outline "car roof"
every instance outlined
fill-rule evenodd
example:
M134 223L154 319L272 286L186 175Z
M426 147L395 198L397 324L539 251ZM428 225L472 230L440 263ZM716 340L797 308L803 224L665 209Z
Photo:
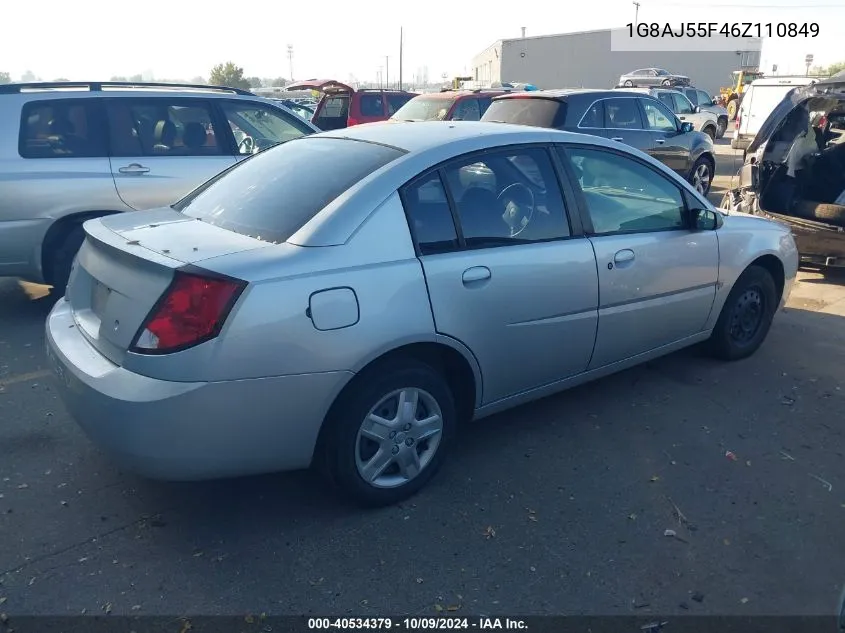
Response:
M461 89L459 90L444 90L437 92L417 94L415 98L420 97L439 99L450 99L474 96L495 96L503 94L508 94L512 92L511 90L499 89Z
M603 94L612 95L621 92L616 90L589 88L565 88L563 89L556 89L542 90L523 92L510 92L496 97L496 99L529 98L564 99L571 96L582 95L598 95Z
M488 135L492 146L505 142L509 136L519 136L521 142L548 142L549 134L557 131L552 129L502 123L471 121L424 121L422 122L382 122L358 125L340 130L323 132L313 137L353 139L395 147L408 152L420 152L439 146L445 146L459 143L464 140ZM572 133L560 132L563 143Z

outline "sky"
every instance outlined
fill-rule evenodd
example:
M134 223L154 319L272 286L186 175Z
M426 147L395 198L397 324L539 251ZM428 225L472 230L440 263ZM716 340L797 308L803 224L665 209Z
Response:
M207 76L215 64L229 60L244 68L245 76L290 77L287 47L293 46L293 77L299 79L319 77L361 81L374 80L386 64L389 81L398 79L400 26L404 31L404 80L409 81L425 66L432 81L468 72L473 56L501 38L518 38L523 26L528 36L620 27L634 21L635 8L632 0L556 0L494 0L463 2L399 2L369 3L353 0L321 0L314 2L263 0L212 3L145 0L141 3L94 0L42 0L37 6L18 0L0 2L0 22L14 27L4 27L0 45L0 71L10 72L14 81L29 70L41 79L93 80L144 73L159 79L189 79ZM775 39L764 41L761 66L764 71L777 64L779 74L804 72L804 55L814 54L814 66L845 60L845 2L828 0L741 0L737 2L688 0L640 1L638 21L676 24L690 22L818 22L821 28L819 38Z

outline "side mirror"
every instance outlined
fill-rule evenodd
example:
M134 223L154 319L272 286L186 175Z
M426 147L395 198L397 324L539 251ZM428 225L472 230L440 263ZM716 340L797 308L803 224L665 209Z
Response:
M696 105L694 108L694 113L696 113L697 114L702 112L701 106L700 105Z
M692 209L691 211L694 229L700 231L704 231L715 230L722 225L720 214L708 209Z
M715 97L714 97L711 102L711 105L716 106L720 105L719 104L719 99Z
M694 131L694 127L693 123L689 122L682 122L680 127L681 133L688 133Z

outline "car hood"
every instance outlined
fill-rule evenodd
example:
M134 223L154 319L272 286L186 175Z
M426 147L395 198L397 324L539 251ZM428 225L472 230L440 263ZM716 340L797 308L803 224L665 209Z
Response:
M797 107L813 97L841 94L845 99L845 70L831 77L805 86L799 86L789 91L766 119L762 125L746 151L747 156L751 155L768 142L785 118Z

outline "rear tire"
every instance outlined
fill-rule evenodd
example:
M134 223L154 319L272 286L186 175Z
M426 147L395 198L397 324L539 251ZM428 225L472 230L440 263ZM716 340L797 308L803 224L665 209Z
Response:
M625 86L623 87L633 87L634 83L630 80L626 80L623 85Z
M731 361L742 359L750 356L757 350L766 338L779 303L776 286L771 274L764 267L753 265L744 271L736 281L727 298L708 342L711 354L722 360Z
M76 225L67 233L54 252L49 258L48 276L47 281L52 287L50 293L51 297L57 299L64 296L68 282L73 262L84 241L85 233L82 225Z
M706 126L703 131L705 133L710 137L711 141L715 141L715 140L717 136L717 131L714 127L710 126Z
M379 364L359 375L340 396L327 417L317 458L322 474L345 496L366 507L377 507L395 504L415 494L434 477L451 447L457 419L454 397L444 377L432 367L414 359L404 358ZM432 420L440 415L440 430L437 434L433 426L429 431L430 437L423 438L422 426L416 424L423 419ZM367 467L375 462L380 453L389 464L381 470ZM401 403L412 400L403 394L416 394L418 405L412 410ZM391 422L390 426L368 423L372 415ZM364 472L378 473L366 480ZM371 433L377 433L382 439L371 439Z
M841 205L825 203L820 203L806 200L802 200L793 205L793 211L795 215L808 219L818 220L823 222L827 222L841 227L845 227L845 206Z
M662 85L662 86L667 87L673 86L672 85L672 81L667 79L668 80L663 80Z
M737 99L732 99L734 100L729 101L726 107L728 114L729 120L735 120L737 112Z

